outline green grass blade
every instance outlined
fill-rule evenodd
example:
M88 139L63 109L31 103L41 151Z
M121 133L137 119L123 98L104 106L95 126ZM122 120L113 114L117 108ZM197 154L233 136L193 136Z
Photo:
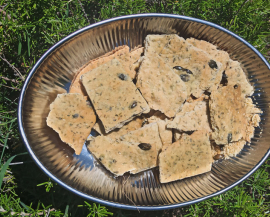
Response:
M18 39L19 37L18 48L18 55L21 55L22 45L22 41L20 33L19 35Z
M13 156L9 158L5 164L3 166L0 172L0 190L1 188L1 187L5 173L8 167L11 162L16 156L23 155L27 154L27 152L23 152L25 153L18 154Z

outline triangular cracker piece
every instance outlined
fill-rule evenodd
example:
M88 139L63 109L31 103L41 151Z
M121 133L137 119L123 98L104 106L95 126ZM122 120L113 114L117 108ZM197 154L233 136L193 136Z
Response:
M222 76L222 64L217 61L213 59L204 51L195 47L191 44L187 42L182 38L176 35L162 35L158 36L154 35L147 35L145 42L145 56L150 56L154 54L159 55L171 69L174 69L174 72L178 74L185 83L187 87L188 95L192 94L194 96L198 98L202 95L205 90L211 91L217 88L220 83Z
M246 96L250 96L253 94L254 90L253 86L251 86L249 82L245 73L241 67L240 63L237 61L230 60L226 68L225 73L227 77L228 85L233 85L231 86L237 85L241 85L241 90L243 95Z
M137 82L136 84L139 89L151 108L160 111L169 117L174 117L178 111L180 111L182 105L187 97L186 88L185 84L173 71L173 70L168 67L160 57L153 54L148 57L144 57L138 73Z
M47 118L47 122L48 126L54 129L59 135L62 141L66 143L72 147L78 156L81 152L82 148L86 139L89 135L93 126L96 121L96 116L93 109L86 101L85 97L79 94L58 94L56 99L50 106L50 112Z
M83 75L82 76L82 82L89 97L99 118L102 122L106 133L112 131L113 129L120 128L126 123L133 119L136 116L151 111L147 103L138 90L130 78L123 69L119 61L115 59L94 69Z
M242 93L240 85L236 87L236 86L229 85L220 88L217 90L212 92L210 98L209 104L212 128L213 130L212 137L217 144L226 144L230 142L238 141L246 135L245 131L248 124L246 113L245 99Z
M134 170L130 172L134 174L157 166L157 158L158 154L162 147L162 143L160 139L157 123L154 123L146 125L145 126L137 130L131 132L127 134L120 137L120 140L123 141L127 142L131 144L150 144L151 148L151 149L144 153L147 154L147 160L141 161L140 162L135 170Z
M180 131L192 131L203 130L211 133L211 129L209 123L207 112L207 103L204 101L195 101L191 103L186 103L184 104L182 109L176 116L173 120L168 123L167 127L176 129Z
M94 125L93 129L95 130L101 135L110 137L111 139L115 139L130 132L138 129L141 128L144 120L144 118L140 117L136 117L136 118L125 124L122 128L111 131L108 133L106 133L102 123L100 120Z
M84 74L95 68L99 67L101 65L106 63L119 56L125 56L129 54L129 47L127 46L120 46L122 47L118 47L114 50L100 57L93 60L92 60L88 63L80 70L77 73L74 77L72 81L71 85L69 89L69 93L78 93L82 95L87 96L87 94L81 82L80 77Z
M195 131L192 135L184 134L182 135L181 139L169 146L168 145L164 151L163 149L159 157L160 182L165 183L189 177L193 176L207 172L211 170L212 160L211 151L211 147L209 139L209 135L204 131Z

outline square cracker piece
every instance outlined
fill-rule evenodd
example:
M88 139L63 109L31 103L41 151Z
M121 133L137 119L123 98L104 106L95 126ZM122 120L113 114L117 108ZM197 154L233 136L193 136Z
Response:
M125 124L122 128L111 131L108 133L105 132L104 126L103 126L101 121L100 120L94 125L93 129L95 130L101 135L110 137L111 139L115 139L130 132L138 129L141 128L144 121L144 118L140 117L137 117L135 118L129 122Z
M228 144L226 143L237 141L244 137L244 139L246 134L245 132L248 125L248 121L246 115L246 111L245 98L242 94L241 86L239 85L236 89L233 85L229 85L220 88L217 90L212 92L210 98L209 105L210 109L210 113L212 128L213 129L212 138L215 140L216 144Z
M211 146L208 133L204 131L197 131L190 135L186 134L182 135L181 139L169 146L167 146L165 150L163 150L159 156L160 182L165 183L193 176L200 174L205 173L211 170L212 161L211 150Z
M120 137L119 140L130 143L131 144L137 144L146 143L151 145L151 149L147 151L145 151L145 155L148 157L143 161L139 161L139 164L138 164L136 169L130 172L133 174L152 168L157 166L157 157L162 148L162 143L159 134L158 127L157 123L153 123L151 124L145 125L145 126L137 130L131 132L127 134Z
M93 138L89 143L87 147L90 152L101 162L104 167L117 176L123 175L125 173L136 169L138 158L142 159L144 156L137 146L126 142L120 141L116 141L106 136L99 136ZM142 154L139 158L139 154Z
M107 63L113 59L117 59L122 65L127 74L133 79L135 78L136 74L136 70L139 68L140 62L139 60L143 51L143 47L136 48L130 52L129 51L129 47L127 46L120 46L114 50L96 59L92 60L79 71L75 76L71 84L69 91L71 93L79 93L85 96L87 96L87 94L84 89L83 85L81 84L80 77L84 74L91 70L98 67L103 64Z
M211 132L211 130L208 117L207 107L207 103L204 101L194 101L190 103L186 102L183 106L182 110L179 112L173 120L168 122L167 127L170 128L176 129L180 131L190 131L203 130L209 132Z
M151 109L162 111L167 117L174 117L180 110L183 104L187 97L186 85L173 71L170 67L168 67L160 57L154 54L144 58L139 69L136 86L140 89L143 96L147 101Z
M56 99L50 106L50 112L47 118L47 125L56 131L59 135L61 140L69 145L74 149L76 154L79 155L81 152L85 141L89 135L93 126L96 121L96 116L94 111L92 107L86 102L86 98L79 94L58 94Z
M106 133L107 133L117 128L121 128L125 123L133 119L134 117L143 113L148 113L150 109L147 103L138 90L130 78L123 69L119 61L115 59L94 69L83 75L82 75L81 79L87 93L88 94L96 112L103 124Z
M159 55L172 70L177 65L179 69L174 69L174 72L179 75L186 85L188 94L189 96L191 94L197 98L201 96L205 90L211 91L216 89L219 85L222 77L223 68L221 63L212 58L206 52L201 49L195 47L191 44L187 42L182 38L176 35L147 35L145 42L145 56L149 56L155 54Z

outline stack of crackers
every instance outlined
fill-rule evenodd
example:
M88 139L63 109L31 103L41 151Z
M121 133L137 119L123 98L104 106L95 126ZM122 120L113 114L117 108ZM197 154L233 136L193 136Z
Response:
M239 62L231 60L228 53L219 49L213 44L192 38L186 39L174 35L148 35L145 40L145 47L139 47L131 51L128 46L122 46L107 54L91 61L77 73L71 85L69 93L59 94L55 100L50 106L50 112L47 119L47 124L57 132L62 140L73 148L76 154L80 154L86 139L88 138L87 148L103 166L116 176L120 176L127 172L134 174L159 166L161 184L209 172L214 161L234 156L240 152L244 145L250 141L254 134L255 127L259 126L261 110L255 107L250 97L253 93L253 88L249 83L245 74ZM96 137L88 137L92 129L100 135Z

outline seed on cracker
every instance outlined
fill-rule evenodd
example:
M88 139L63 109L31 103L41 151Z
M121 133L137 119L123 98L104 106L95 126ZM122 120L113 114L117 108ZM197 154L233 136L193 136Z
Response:
M153 54L148 57L144 57L138 73L137 82L136 84L139 89L151 108L155 110L158 110L165 114L168 117L175 117L176 113L180 111L182 105L187 97L186 86L184 82L173 72L173 70L168 67L160 57Z
M47 125L56 131L59 135L62 141L66 143L72 147L78 156L81 152L82 148L86 139L89 135L93 126L96 121L96 116L92 107L86 101L85 97L79 94L58 94L58 95L54 102L50 106L50 112L47 118Z
M213 130L212 137L217 144L228 144L226 143L237 141L244 137L245 137L245 132L247 125L248 127L248 122L246 116L246 112L245 99L242 93L240 84L236 89L233 85L229 85L220 88L217 90L212 92L210 98L209 104L212 128Z
M204 131L195 131L192 135L184 134L182 135L181 139L169 146L168 145L164 151L163 149L159 157L160 182L165 183L197 175L207 172L211 170L212 161L211 152L211 147L208 133Z
M107 133L117 128L121 128L123 125L131 120L136 116L140 115L140 114L149 112L150 110L149 106L136 87L129 76L122 67L118 60L115 59L94 69L81 76L82 82L89 97L92 103L97 114L103 125L106 133Z

